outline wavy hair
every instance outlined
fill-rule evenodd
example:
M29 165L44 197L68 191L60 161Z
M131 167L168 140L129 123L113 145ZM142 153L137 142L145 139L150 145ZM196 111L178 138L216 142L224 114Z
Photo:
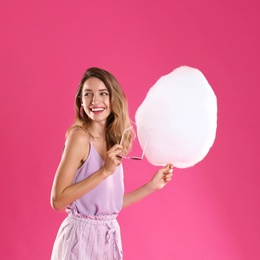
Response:
M95 67L93 67L86 70L78 86L78 89L75 98L75 105L76 115L74 123L68 130L66 136L74 129L79 127L88 132L89 135L88 129L92 121L82 109L81 111L82 97L82 91L84 83L91 77L95 77L101 80L105 85L108 90L110 100L111 112L107 119L106 128L106 145L108 150L114 145L119 143L121 139L123 131L132 125L129 115L128 110L128 106L126 97L119 83L115 77L109 72L103 69ZM128 152L131 148L133 140L135 136L133 129L125 133L124 138L122 144L124 148L124 154Z

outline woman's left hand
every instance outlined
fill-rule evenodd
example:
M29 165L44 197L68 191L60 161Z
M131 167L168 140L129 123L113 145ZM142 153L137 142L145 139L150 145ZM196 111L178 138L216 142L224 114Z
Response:
M153 177L150 182L150 186L151 185L153 190L159 190L163 188L167 183L171 181L173 174L173 166L170 162L169 164L157 171L155 175Z

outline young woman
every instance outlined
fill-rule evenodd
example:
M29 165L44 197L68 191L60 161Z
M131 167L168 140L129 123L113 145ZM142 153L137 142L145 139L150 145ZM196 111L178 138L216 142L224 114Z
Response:
M128 113L126 98L118 82L112 74L100 68L90 68L85 73L79 85L76 97L76 118L75 122L68 131L63 154L54 179L51 195L51 204L54 209L59 210L65 208L69 215L61 225L55 241L51 260L70 260L74 259L81 260L117 260L122 259L122 251L120 229L116 218L121 209L143 198L153 192L162 188L171 180L173 166L169 164L159 170L148 183L130 193L124 194L122 159L121 155L125 155L131 147L134 132L125 130L131 126L131 122ZM125 131L124 137L121 143L122 134Z

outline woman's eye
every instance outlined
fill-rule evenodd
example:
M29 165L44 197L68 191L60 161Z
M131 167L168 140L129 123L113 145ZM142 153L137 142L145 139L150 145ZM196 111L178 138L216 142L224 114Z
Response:
M107 92L101 92L102 97L103 96L106 96L110 94Z
M89 97L87 96L92 96L92 93L88 92L90 93L85 93L84 96Z

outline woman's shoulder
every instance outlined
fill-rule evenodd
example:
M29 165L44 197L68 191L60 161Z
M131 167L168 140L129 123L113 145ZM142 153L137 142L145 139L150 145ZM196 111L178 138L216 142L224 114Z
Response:
M67 133L66 140L66 144L67 142L71 143L70 142L80 145L84 145L85 146L88 142L89 144L90 139L89 134L88 135L87 131L80 127L76 126L77 127L72 127Z

